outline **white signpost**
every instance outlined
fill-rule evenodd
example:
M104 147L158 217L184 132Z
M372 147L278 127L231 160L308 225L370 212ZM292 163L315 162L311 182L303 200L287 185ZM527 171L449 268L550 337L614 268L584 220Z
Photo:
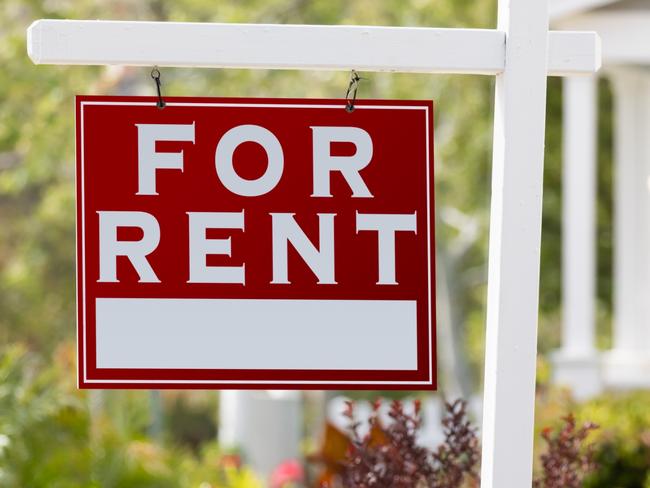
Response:
M261 25L193 23L38 20L27 31L29 56L37 64L122 65L268 69L347 70L496 75L491 209L483 429L482 487L515 488L531 486L541 223L546 76L591 74L600 68L600 46L597 34L584 32L548 32L548 3L543 0L499 0L497 30L342 26Z

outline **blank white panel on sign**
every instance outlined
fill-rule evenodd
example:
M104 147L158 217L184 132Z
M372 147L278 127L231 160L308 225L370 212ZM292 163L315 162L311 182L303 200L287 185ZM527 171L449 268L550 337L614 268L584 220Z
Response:
M162 299L96 298L97 349L97 368L142 368L271 369L374 370L413 370L417 369L416 300L358 300Z

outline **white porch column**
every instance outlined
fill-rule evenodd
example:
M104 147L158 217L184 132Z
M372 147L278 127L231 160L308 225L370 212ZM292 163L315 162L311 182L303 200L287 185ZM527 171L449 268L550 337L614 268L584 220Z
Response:
M224 390L220 393L219 416L219 441L221 446L240 449L247 464L266 481L273 469L286 460L300 458L300 443L302 436L302 415L301 396L299 391L244 390Z
M569 386L576 398L583 399L599 393L602 387L598 353L595 347L595 258L596 164L597 117L597 78L593 76L563 78L563 248L562 284L563 302L562 339L561 347L553 356L554 367L553 376L555 383Z
M613 328L614 349L605 356L604 378L609 387L650 387L650 73L641 69L621 68L611 72L615 105L615 185L614 300L615 312Z

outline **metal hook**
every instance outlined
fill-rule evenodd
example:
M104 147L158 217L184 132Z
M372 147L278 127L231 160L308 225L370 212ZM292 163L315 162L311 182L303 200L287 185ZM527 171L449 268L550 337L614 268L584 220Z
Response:
M355 70L351 70L351 78L347 89L345 98L346 100L346 105L345 110L349 113L355 110L354 104L356 100L357 93L359 84L360 81L366 79L359 76ZM349 97L352 92L352 98Z
M158 98L156 105L159 109L163 109L166 104L162 97L161 90L161 73L156 65L151 72L151 78L155 81L156 85L157 92Z

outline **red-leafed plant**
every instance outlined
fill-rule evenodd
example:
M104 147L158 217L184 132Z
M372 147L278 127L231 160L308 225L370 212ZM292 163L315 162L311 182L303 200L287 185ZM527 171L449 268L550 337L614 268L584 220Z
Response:
M343 485L364 488L416 488L423 487L457 488L463 486L478 486L478 476L479 444L476 430L467 419L465 402L459 400L446 404L446 415L443 421L445 440L439 448L433 452L419 445L416 440L417 432L421 425L420 404L416 401L414 414L406 414L400 401L392 402L389 414L391 421L388 426L383 426L378 418L379 402L375 403L374 409L369 421L369 433L361 438L359 432L360 423L354 420L354 408L352 403L348 404L346 415L351 421L350 429L352 438L351 448L344 465L342 475Z
M447 488L478 487L480 482L478 469L479 461L479 442L476 429L467 418L466 403L461 400L446 404L446 413L442 421L444 441L434 452L417 444L417 432L421 425L420 404L416 401L413 415L406 413L401 402L396 401L391 404L389 415L391 420L386 427L379 420L380 402L376 402L369 420L369 431L362 437L359 432L361 424L355 419L353 402L348 403L345 414L350 421L350 449L338 475L339 482L320 486L339 486L363 488ZM581 488L588 475L597 469L593 454L593 445L588 445L586 441L590 432L598 427L588 422L577 428L574 416L568 414L559 430L548 428L541 432L548 448L541 456L541 472L533 482L533 488Z
M432 486L443 488L456 488L462 486L464 481L469 486L478 486L479 478L478 468L480 457L480 447L476 428L471 425L466 413L466 402L457 399L454 403L446 403L446 414L442 421L444 441L433 454L434 466L434 477Z
M597 428L596 424L586 423L577 428L574 416L570 414L563 418L564 423L560 429L556 431L550 428L546 428L542 431L542 435L547 445L547 450L541 457L542 473L533 483L534 488L582 488L585 478L597 468L593 455L593 445L585 445L586 439L590 432Z

